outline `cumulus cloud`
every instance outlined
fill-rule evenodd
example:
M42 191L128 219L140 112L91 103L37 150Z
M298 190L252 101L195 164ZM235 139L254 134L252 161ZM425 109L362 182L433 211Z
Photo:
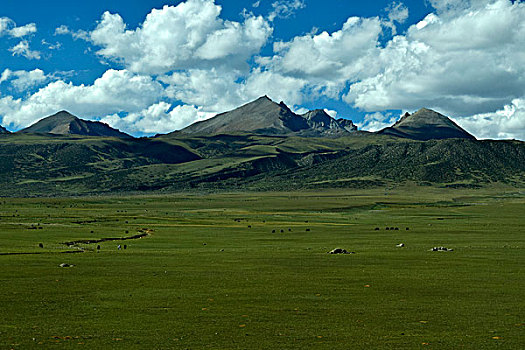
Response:
M174 107L170 104L166 102L159 102L137 113L131 113L122 118L116 114L105 116L101 121L119 129L136 134L149 134L166 133L181 129L197 121L206 119L215 115L212 113L205 113L193 106L185 105L179 105Z
M362 122L356 123L356 125L359 129L368 131L373 132L383 129L390 126L394 124L398 117L389 113L385 114L377 112L376 113L366 114Z
M408 20L408 8L400 2L394 2L386 8L384 17L367 18L351 17L336 31L317 31L273 44L273 52L265 57L260 53L271 38L275 18L290 16L305 5L301 0L273 1L271 13L265 18L248 14L239 22L221 19L221 8L212 0L188 0L177 5L152 10L137 28L129 28L120 15L106 12L92 32L74 31L66 26L57 27L55 34L86 40L98 47L97 53L111 66L114 61L125 70L110 70L91 85L74 85L60 80L52 82L29 97L18 99L7 96L0 100L0 112L15 125L21 125L38 116L64 108L72 109L82 116L106 116L107 120L125 130L147 130L151 132L165 132L164 126L183 126L193 120L230 109L265 94L277 101L282 100L296 110L320 97L342 101L368 113L360 125L364 129L375 130L392 124L397 117L383 112L390 110L414 111L422 107L432 108L451 116L461 125L478 137L524 137L522 125L525 90L525 2L505 0L429 0L433 11L401 35L396 35L396 25ZM41 54L30 50L28 41L22 40L12 51L14 55L36 58ZM16 26L10 19L0 18L0 35L7 35Z
M37 29L36 24L32 23L21 27L16 27L11 29L9 33L12 37L19 38L32 34L37 32Z
M91 85L76 85L59 80L50 83L25 99L15 99L10 96L0 99L0 115L4 115L2 123L16 129L26 126L38 120L59 110L66 109L79 116L88 118L122 112L131 113L139 112L157 102L165 96L163 86L148 76L137 75L125 70L115 70L109 69Z
M366 59L372 52L377 50L378 45L377 40L382 31L381 21L377 18L368 19L355 17L350 17L344 24L341 30L332 33L324 32L315 35L311 34L296 37L288 42L278 42L274 44L275 55L270 58L262 58L257 61L271 70L287 76L308 80L311 85L324 89L325 93L331 97L337 97L337 95L348 82L356 81L360 75L368 71L371 62Z
M511 104L506 105L501 109L492 113L482 113L468 117L456 118L455 121L478 138L507 139L514 139L525 140L525 98L513 99Z
M37 28L35 23L31 23L20 27L19 28L13 20L7 17L0 17L0 36L7 35L11 37L17 38L21 38L23 37L37 32Z
M35 50L31 50L29 46L29 42L26 40L22 40L16 45L9 49L13 56L22 56L28 59L34 59L38 60L42 57L40 52Z
M41 69L35 69L31 71L26 71L22 70L16 71L12 71L6 68L2 73L0 77L0 84L9 80L11 84L17 91L23 91L35 87L40 86L50 79Z
M101 47L97 54L122 63L131 71L150 74L161 74L175 70L225 66L237 69L248 69L246 60L258 53L272 33L272 28L264 18L251 15L247 15L243 23L220 19L221 7L215 4L213 0L188 0L176 6L165 6L161 9L155 9L150 12L140 27L134 30L128 29L121 16L117 14L105 13L95 30L91 32L90 37L93 43Z
M273 21L277 18L288 18L295 14L296 11L300 9L305 8L306 6L303 0L279 0L272 3L272 10L268 16L269 21Z
M378 63L379 71L352 85L349 92L345 97L346 101L368 111L391 109L416 109L422 106L438 108L453 115L471 115L488 111L495 111L514 99L525 95L525 67L521 63L525 57L525 25L522 20L525 16L525 3L513 3L506 0L500 0L474 10L466 10L452 17L439 17L434 14L428 15L421 23L411 26L405 36L394 37L373 59Z

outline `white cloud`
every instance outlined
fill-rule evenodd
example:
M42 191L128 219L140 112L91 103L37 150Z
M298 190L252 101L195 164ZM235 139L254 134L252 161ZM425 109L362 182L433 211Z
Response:
M19 28L13 20L7 17L0 17L0 36L7 35L11 37L20 38L37 32L37 28L35 23L31 23L20 27Z
M374 113L365 115L363 122L355 123L357 127L361 130L365 130L367 131L374 132L393 125L398 118L390 113L386 114L379 113L378 111Z
M438 14L446 16L453 16L460 12L467 10L476 10L484 7L488 4L498 1L496 0L429 0L431 5L437 10Z
M31 96L18 99L7 96L0 100L0 115L4 114L15 125L22 125L30 120L64 108L72 109L82 116L106 116L126 129L165 132L163 125L173 126L236 107L265 94L277 102L282 100L296 110L301 110L303 103L315 101L320 96L346 102L369 113L360 126L376 130L391 124L396 118L388 114L374 113L394 109L414 111L422 107L432 108L451 116L477 137L509 137L522 134L523 106L525 87L525 2L504 0L429 0L435 10L419 22L411 25L403 35L395 35L395 26L408 20L408 9L400 2L395 2L385 9L386 16L369 18L350 17L339 30L297 36L287 41L274 43L272 55L261 57L261 51L271 37L274 18L290 16L305 5L301 0L274 1L271 13L265 18L248 14L240 23L220 18L221 8L212 0L188 0L177 5L152 10L137 28L129 28L120 15L106 12L93 31L73 31L67 26L57 27L55 34L86 40L97 46L100 57L127 67L121 71L110 70L91 85L74 85L60 80L52 82ZM28 41L23 40L11 50L14 54L36 59L41 54L30 50ZM17 24L7 18L0 18L0 35L8 35ZM7 74L1 79L14 81L14 76Z
M5 35L8 31L9 27L13 26L13 24L14 22L10 19L6 17L0 17L0 36Z
M0 115L3 115L3 125L9 125L14 129L26 126L44 117L60 110L65 109L78 116L88 118L122 112L131 113L139 112L157 102L165 95L163 87L150 77L137 75L125 70L108 70L91 85L76 85L59 80L50 83L25 99L14 99L9 96L0 99Z
M28 59L34 59L38 60L41 58L40 53L39 51L34 51L29 48L29 44L27 40L23 40L13 47L9 49L13 56L22 56Z
M50 77L44 74L44 72L40 69L35 69L31 71L26 71L22 70L16 71L12 71L6 68L2 73L0 77L0 83L10 80L12 85L15 89L19 91L23 91L33 87L40 86L50 79Z
M37 28L35 23L31 23L21 27L17 27L13 28L9 31L10 36L17 38L20 38L37 32Z
M55 29L54 35L71 35L75 40L79 39L87 41L91 40L90 39L90 35L88 31L82 30L72 31L69 27L65 25L61 25Z
M386 26L390 27L392 31L392 35L397 35L397 29L395 25L395 22L399 23L403 23L407 20L409 15L409 11L407 7L402 3L392 2L386 9L389 21Z
M509 139L514 139L525 140L525 98L514 99L511 104L505 105L504 108L493 113L484 113L462 118L456 118L455 121L478 138Z
M45 46L50 50L59 50L62 46L62 44L58 42L57 42L54 44L48 42L44 39L42 39L41 44Z
M66 35L71 33L71 32L68 26L64 25L61 25L55 29L55 31L54 35Z
M288 42L278 42L274 44L275 57L268 61L260 60L261 63L266 64L273 69L291 75L305 77L314 80L318 79L326 81L355 79L365 67L363 66L364 62L358 62L377 47L377 40L382 31L380 22L377 18L365 19L351 16L345 23L341 30L331 33L323 32L316 35L308 35L296 37Z
M275 18L288 18L294 15L297 10L301 9L306 7L306 6L303 0L279 0L272 3L272 7L273 9L268 16L269 21L274 21Z
M151 106L137 113L131 113L126 116L121 118L119 115L115 114L104 117L101 121L119 129L136 134L149 134L166 133L181 129L191 124L196 121L203 120L212 117L214 113L204 113L193 106L185 105L181 105L173 107L170 103L160 102Z
M324 109L325 113L326 113L330 116L335 119L337 119L338 112L334 110Z
M134 30L129 30L120 15L106 12L96 28L90 35L92 42L103 48L98 51L99 55L124 63L129 70L149 74L160 74L176 70L225 66L237 69L248 69L246 60L258 53L272 33L272 27L261 17L247 15L243 23L224 20L220 18L221 7L215 4L213 0L188 0L176 6L165 6L161 9L155 9L150 12L141 26Z
M417 109L423 106L438 109L453 115L471 115L488 111L494 111L509 103L512 99L525 95L525 66L521 63L525 58L525 24L521 18L525 18L525 3L512 3L507 0L500 0L475 10L467 10L452 16L439 17L435 15L429 15L424 20L424 25L414 25L409 28L407 35L394 37L375 57L369 57L379 65L377 72L351 86L350 91L345 97L346 101L368 111L376 111L390 109Z

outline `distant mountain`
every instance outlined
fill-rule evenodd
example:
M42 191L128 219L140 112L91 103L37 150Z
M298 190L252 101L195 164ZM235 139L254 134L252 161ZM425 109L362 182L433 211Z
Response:
M282 102L278 104L274 102L265 95L249 103L231 111L219 114L212 118L195 123L177 132L183 134L210 135L233 133L250 133L266 135L322 136L347 134L352 131L354 131L352 122L344 120L340 122L331 117L322 110L314 110L302 115L295 114Z
M430 109L423 108L411 115L407 113L398 121L392 126L378 131L379 134L389 135L416 140L447 139L451 138L474 139L476 138L470 134L447 117Z
M307 112L301 116L306 119L308 124L313 131L322 134L338 134L343 136L349 132L353 132L357 131L357 127L353 123L351 120L347 120L342 118L336 120L330 116L322 109L318 109Z
M0 125L0 134L5 134L10 133L9 131Z
M131 138L131 136L111 127L104 123L96 121L89 121L80 119L66 111L60 111L60 112L45 118L22 130L18 131L20 133L44 133L63 135L101 136L125 138Z

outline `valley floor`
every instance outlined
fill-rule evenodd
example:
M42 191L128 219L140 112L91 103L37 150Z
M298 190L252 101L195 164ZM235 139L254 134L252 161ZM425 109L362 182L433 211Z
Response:
M112 348L251 349L364 349L376 348L513 349L525 348L525 275L524 192L512 187L474 190L408 186L389 190L382 189L276 193L237 193L233 194L62 198L0 198L0 314L0 347L16 349L60 347ZM332 255L326 253L338 246L356 254ZM434 252L430 248L442 245L454 251ZM74 267L59 267L64 262Z

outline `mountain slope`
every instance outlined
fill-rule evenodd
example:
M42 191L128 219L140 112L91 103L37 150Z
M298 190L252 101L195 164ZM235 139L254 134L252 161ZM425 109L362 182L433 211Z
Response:
M9 131L0 125L0 134L8 134L9 132Z
M281 135L296 132L308 128L306 121L289 110L284 103L277 104L270 100L267 96L263 96L254 101L240 107L231 111L219 114L212 118L195 123L181 130L180 133L187 134L214 134L227 133L250 132L261 134L266 134Z
M135 180L136 169L157 164L166 166L200 160L199 156L186 147L154 139L146 139L96 137L78 137L44 134L25 134L13 133L0 138L0 195L19 195L23 196L46 195L69 195L106 192L114 190L108 184L115 183L114 187L127 187L126 181L132 181L138 185L134 188L150 189L141 185L143 180L139 178ZM146 175L160 182L161 178L153 174ZM122 172L126 172L127 180L122 177ZM126 190L134 190L129 185Z
M334 135L343 136L351 132L357 131L357 127L353 124L351 120L347 120L342 118L336 120L330 116L322 109L318 109L307 112L301 116L307 121L307 122L310 127L310 132L319 136L324 135Z
M314 110L302 115L295 114L282 102L278 104L274 102L265 95L249 103L231 111L219 114L212 118L195 123L173 134L178 135L182 134L199 135L212 135L234 133L249 133L263 135L287 135L315 137L326 136L343 136L357 130L351 121L342 119L336 120L328 115L324 110Z
M184 135L179 136L167 135L152 139L132 139L16 133L2 136L0 142L0 196L70 195L159 191L181 191L200 189L207 191L254 190L281 190L349 187L353 188L395 186L407 181L442 186L473 187L489 185L493 182L502 183L522 188L525 184L525 143L518 141L482 141L463 139L420 141L386 137L374 134L333 138L322 137L316 138L272 136L250 134L198 136Z
M45 133L63 135L101 136L125 138L130 138L131 136L113 128L103 123L95 121L89 121L80 119L66 111L61 111L51 116L47 117L24 129L19 131L19 133Z
M423 108L411 115L407 113L398 121L392 126L378 131L379 134L388 135L417 140L446 139L452 138L475 139L472 135L467 132L447 117L430 109Z

